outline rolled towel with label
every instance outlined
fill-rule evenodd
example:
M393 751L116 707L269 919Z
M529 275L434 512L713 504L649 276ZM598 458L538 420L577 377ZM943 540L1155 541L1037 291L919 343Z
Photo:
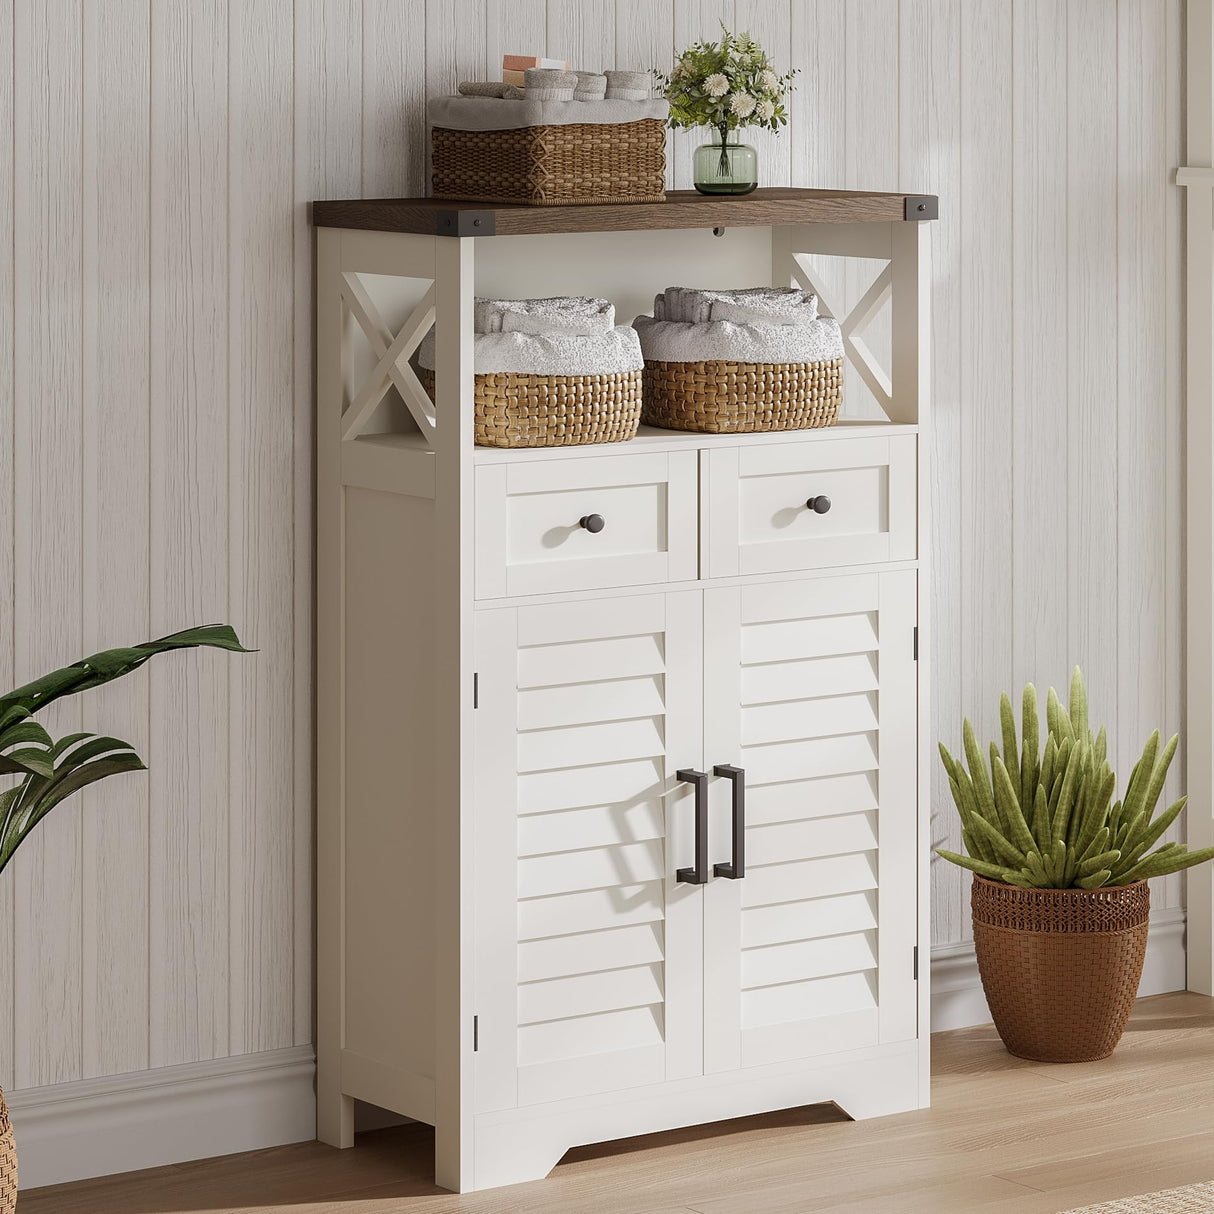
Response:
M604 74L591 72L579 71L574 73L577 79L573 96L574 101L596 101L605 99L607 85L607 79Z
M643 101L648 99L650 94L650 77L647 73L630 71L609 70L604 73L606 80L606 98L620 100Z
M553 69L537 68L529 68L524 72L526 96L530 100L572 101L577 79L576 73Z

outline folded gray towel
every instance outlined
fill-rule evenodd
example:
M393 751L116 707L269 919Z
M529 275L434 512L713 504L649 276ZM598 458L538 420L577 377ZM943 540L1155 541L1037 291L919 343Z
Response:
M510 86L503 82L493 81L483 82L478 81L474 82L459 82L458 93L463 96L497 98L504 98Z
M796 288L774 287L710 290L681 287L670 287L654 299L654 319L693 323L706 323L711 320L731 320L738 324L764 320L768 323L802 323L813 320L817 313L817 298L813 293Z
M640 338L642 350L647 361L682 362L731 361L757 363L804 363L843 358L843 342L838 322L831 318L820 318L808 323L792 325L756 324L738 324L728 321L693 323L657 320L649 316L638 316L632 323Z
M587 316L574 313L542 314L508 310L502 315L501 331L527 333L536 335L547 334L591 335L604 332L614 327L614 308L610 304L601 316Z
M619 326L590 335L552 334L529 334L518 332L496 332L476 335L474 342L474 370L476 374L510 373L529 375L602 375L638 371L644 366L638 332L627 326ZM430 330L419 347L418 358L421 366L434 370L435 354L434 331Z
M532 332L549 332L555 329L582 332L602 332L610 330L615 324L614 306L606 299L587 297L549 297L528 299L505 299L477 298L474 302L474 330L479 333L503 332L506 328L505 319L510 315L515 331Z
M812 295L808 300L774 306L770 301L756 300L752 301L712 300L710 307L710 321L731 321L738 324L761 323L781 325L805 324L817 320L817 299Z

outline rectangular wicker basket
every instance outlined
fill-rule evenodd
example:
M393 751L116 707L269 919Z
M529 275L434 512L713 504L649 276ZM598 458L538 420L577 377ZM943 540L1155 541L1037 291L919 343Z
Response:
M530 126L516 129L488 130L462 130L432 127L432 193L434 197L505 204L548 206L606 203L638 203L664 200L666 130L661 119L649 118L629 122Z
M645 361L642 421L654 427L708 433L752 433L824 427L836 423L842 398L843 358L806 363L769 364L722 361L682 362Z
M636 436L641 414L642 371L593 375L527 375L507 372L475 375L474 394L474 442L480 446L507 448L553 447L625 441ZM424 390L434 398L434 371L420 366L417 371Z

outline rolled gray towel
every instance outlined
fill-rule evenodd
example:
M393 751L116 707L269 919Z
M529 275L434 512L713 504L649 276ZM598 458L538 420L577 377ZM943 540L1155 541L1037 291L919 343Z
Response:
M485 82L476 81L474 82L459 82L458 91L460 95L464 96L498 98L505 98L509 86L502 82L489 81Z
M610 70L606 72L606 97L611 99L628 100L647 100L650 92L650 78L647 73L628 71Z
M577 80L576 73L554 69L530 68L523 73L527 98L533 100L572 100Z
M574 91L573 99L577 101L591 101L605 99L607 80L605 74L580 71L575 73L577 80Z

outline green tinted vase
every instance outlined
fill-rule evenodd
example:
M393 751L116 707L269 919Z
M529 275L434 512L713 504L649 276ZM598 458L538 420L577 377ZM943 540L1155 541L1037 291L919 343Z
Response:
M709 195L737 195L746 194L756 189L758 182L757 167L758 157L755 147L740 142L737 132L719 131L715 141L697 147L694 156L694 184L697 191Z

